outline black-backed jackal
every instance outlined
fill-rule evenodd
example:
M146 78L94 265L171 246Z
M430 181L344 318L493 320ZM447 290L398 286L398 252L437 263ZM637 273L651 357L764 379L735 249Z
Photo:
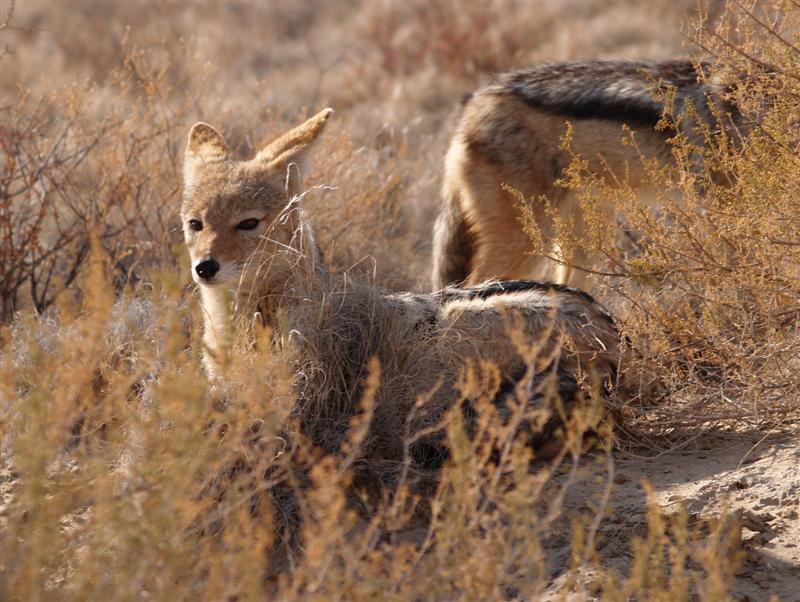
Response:
M509 396L523 392L532 404L557 392L566 403L574 399L584 385L607 387L616 384L624 346L612 317L590 296L576 289L527 280L496 281L465 289L445 288L433 294L397 293L353 281L352 277L331 273L322 265L312 230L303 215L299 166L311 143L321 132L331 112L326 109L272 143L248 161L234 159L222 136L208 124L198 123L191 130L186 151L183 200L181 210L185 239L191 256L192 276L201 294L205 323L206 366L212 375L222 375L235 333L259 315L259 323L271 327L275 340L294 349L298 372L304 371L300 415L316 416L339 413L315 424L346 426L358 407L367 363L372 357L381 361L383 378L375 402L384 422L395 426L381 429L369 441L401 464L403 430L419 394L436 389L430 415L439 415L459 399L457 380L470 363L496 366L497 388L494 394L499 408ZM309 417L307 434L323 448L336 446L330 432L316 432ZM530 433L535 441L542 433Z
M553 225L538 198L544 194L561 217L572 218L580 236L582 225L579 204L569 191L555 184L571 161L571 155L561 145L569 121L572 127L571 152L579 154L596 174L607 170L627 180L634 187L642 185L642 155L667 162L673 159L668 139L674 131L657 131L656 125L665 113L665 103L658 90L668 88L674 92L674 111L687 117L679 123L682 133L694 138L698 119L716 127L717 115L740 119L735 109L721 99L722 87L704 78L705 66L682 60L663 61L593 61L542 65L529 70L503 74L464 100L463 113L444 162L443 203L434 230L432 283L434 290L453 283L475 283L490 278L537 278L583 287L586 273L530 252L532 242L522 228L515 196L503 187L510 187L533 201L533 211L544 240L553 240ZM635 132L637 145L623 145L623 124ZM573 256L565 263L592 268L592 258ZM559 248L547 249L551 257L560 255Z
M309 451L350 459L354 508L363 508L365 499L376 505L399 486L409 487L423 499L434 492L438 473L449 452L445 437L448 418L461 416L468 436L494 437L496 451L520 436L539 458L568 451L553 434L582 398L591 401L584 415L601 420L609 386L622 391L626 350L612 317L587 294L572 288L525 280L490 282L467 288L446 288L430 294L394 293L325 268L302 209L303 197L298 166L330 115L327 109L272 143L247 162L234 159L221 135L204 122L192 127L186 151L182 218L194 279L200 291L204 316L205 361L209 373L224 380L233 371L225 368L234 340L246 350L255 343L271 345L290 366L295 381L288 424L274 425L285 445L280 469L269 477L274 525L280 536L269 552L269 577L289 566L301 549L301 517L295 490L307 481ZM363 438L348 453L350 426L372 408ZM224 495L225 479L217 479L211 490L218 500ZM270 327L271 341L255 331L263 325ZM253 491L263 491L264 482L253 483Z

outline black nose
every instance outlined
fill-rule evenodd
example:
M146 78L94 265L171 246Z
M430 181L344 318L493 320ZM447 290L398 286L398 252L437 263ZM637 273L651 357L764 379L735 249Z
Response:
M200 278L208 280L212 278L218 272L220 267L217 261L213 259L208 259L199 263L195 268L196 273Z

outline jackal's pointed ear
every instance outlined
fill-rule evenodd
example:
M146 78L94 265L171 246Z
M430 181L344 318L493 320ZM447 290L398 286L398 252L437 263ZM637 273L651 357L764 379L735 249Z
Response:
M254 160L265 164L271 162L280 156L290 151L300 152L319 136L333 111L331 108L326 108L307 120L302 124L285 133L258 152Z
M203 165L225 159L230 155L230 150L221 134L209 124L202 122L198 122L191 129L189 133L184 162L184 183L189 187L196 177L197 170L201 169Z
M280 137L261 150L251 162L255 168L271 172L286 172L286 190L290 197L297 195L303 190L300 178L300 168L305 155L311 144L321 133L328 119L333 112L331 108L326 108Z

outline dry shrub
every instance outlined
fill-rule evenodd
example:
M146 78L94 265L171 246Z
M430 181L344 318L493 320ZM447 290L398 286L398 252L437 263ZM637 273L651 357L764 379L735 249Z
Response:
M313 153L314 169L307 182L308 186L320 186L319 190L311 190L304 203L323 252L325 263L335 272L367 272L372 280L403 290L418 289L427 275L427 259L421 249L427 249L430 232L424 228L416 228L415 224L424 223L421 208L407 202L406 197L413 186L419 161L412 158L406 137L389 129L379 133L381 140L369 146L360 146L346 133L335 127L322 138L319 149ZM376 258L380 258L380 270L376 269Z
M698 117L691 107L677 114L667 110L661 125L671 136L674 165L642 157L647 183L656 193L656 199L642 199L622 174L590 173L584 158L576 156L562 183L579 197L589 232L584 239L576 239L568 222L558 224L559 243L567 250L578 248L604 263L596 278L607 287L609 303L616 304L624 318L624 328L642 353L643 372L659 375L664 392L659 403L621 409L639 435L674 435L681 439L706 429L767 427L794 421L800 410L800 335L800 257L797 191L800 187L800 147L797 116L800 112L800 47L797 43L800 13L793 3L777 1L754 12L732 2L717 27L701 26L694 34L714 60L710 76L733 82L725 98L743 114L735 121L724 106L717 106L717 127ZM678 134L675 120L695 121L691 135ZM607 205L616 208L613 221L601 207ZM636 145L635 135L622 142ZM620 244L619 229L628 237ZM563 143L569 148L569 133Z
M375 460L375 437L394 436L408 458L412 443L381 417L393 400L379 395L394 367L367 360L357 413L317 437L298 425L297 394L314 374L293 372L293 355L266 345L234 357L226 387L210 388L202 373L191 326L198 316L183 304L181 286L172 269L152 277L150 286L116 304L99 244L95 243L82 306L61 305L51 321L19 321L6 331L2 366L3 406L3 550L0 580L4 599L60 598L259 599L266 593L280 599L473 599L534 598L544 593L553 574L567 569L548 560L549 551L573 538L571 574L586 564L597 564L595 581L613 600L617 590L640 595L709 587L711 599L728 584L730 546L723 533L707 536L679 521L668 529L653 505L650 530L633 553L637 560L629 576L615 575L594 551L594 540L607 500L602 494L572 526L563 509L572 484L603 471L606 491L613 479L610 430L601 401L595 398L569 420L562 448L552 461L536 461L512 421L504 425L491 402L495 387L491 366L476 366L463 374L458 388L477 408L477 421L471 428L457 405L432 428L444 428L449 457L426 489L409 459L389 469ZM602 442L595 456L584 457L584 434L592 429ZM335 431L342 436L326 450L313 443ZM421 412L430 399L422 394L416 404Z
M2 107L3 285L9 284L0 364L1 504L0 598L7 599L262 599L266 591L281 599L476 599L535 598L562 571L580 587L580 567L594 564L602 596L613 599L626 595L667 599L669 591L718 600L733 567L725 528L707 533L675 518L670 527L651 505L650 528L634 551L634 569L617 576L594 548L607 499L602 496L580 517L563 515L570 485L603 469L606 488L611 488L611 438L597 399L575 415L554 460L531 464L531 451L509 425L502 425L487 398L491 370L476 366L461 376L460 391L480 409L477 424L468 429L459 410L440 417L450 457L442 468L423 475L402 461L386 479L374 479L381 465L368 465L372 424L381 424L407 457L413 444L395 421L374 422L382 410L374 388L410 365L390 356L377 363L359 357L365 382L351 403L359 410L340 423L326 450L300 433L295 412L304 379L320 378L320 372L292 370L294 359L266 344L233 358L233 379L224 389L211 387L200 367L199 311L186 300L185 271L177 272L171 252L183 131L196 118L229 124L238 151L256 147L242 132L276 132L333 98L345 125L319 145L309 185L332 184L338 188L308 199L329 262L343 271L372 254L380 265L377 280L406 286L428 281L424 259L441 156L448 133L442 125L467 79L510 63L594 54L674 53L660 15L677 15L666 3L597 3L537 6L536 49L512 32L525 6L477 5L458 17L451 35L437 19L441 7L279 3L198 7L159 3L24 5L30 18L14 35L0 73L3 89L16 100ZM656 295L671 293L656 276L632 271L627 281L646 311L625 323L637 342L654 335L644 359L663 368L678 404L700 391L706 401L715 390L682 362L679 350L657 345L678 333L705 353L718 346L730 356L735 343L712 344L667 320ZM399 85L380 73L385 55L368 53L387 38L357 38L382 11L411 11L406 40L426 45L422 56L404 42L388 49ZM753 141L760 162L776 161L785 186L775 207L788 208L792 161ZM787 376L771 372L777 363L753 345L766 366L752 376L764 392L786 391ZM450 73L430 92L408 57ZM707 314L686 310L686 323L707 329L714 311L728 307L717 293ZM720 313L725 316L759 315L777 330L777 302L763 293L764 313ZM635 417L639 428L648 416L659 433L669 427L666 405ZM763 282L794 294L776 275L785 263L770 264ZM599 451L584 457L584 433L599 433ZM552 549L574 537L570 560L553 558ZM459 60L455 45L474 42L477 58ZM421 23L448 35L427 43ZM355 39L354 51L340 59L342 39ZM579 37L575 10L592 23ZM794 241L771 220L778 241ZM370 305L347 309L362 321ZM316 347L337 330L319 330ZM791 322L775 345L788 345ZM739 306L751 300L730 287ZM766 394L749 401L763 411ZM86 77L90 84L56 89ZM130 44L118 43L131 23ZM618 17L632 13L633 30ZM401 400L408 408L429 398ZM655 252L639 256L670 263ZM45 312L38 316L20 309L33 306Z
M115 278L119 287L139 277L141 268L172 259L172 247L176 242L168 208L178 189L178 127L175 120L186 108L164 109L164 98L168 93L164 64L153 64L148 53L130 48L121 65L111 71L104 85L116 96L99 118L92 109L99 93L89 84L77 84L48 93L36 100L22 93L13 104L1 107L0 140L3 152L3 170L0 176L0 272L2 303L1 321L8 321L18 309L32 305L39 313L46 309L61 291L73 284L88 255L90 230L96 233L115 268Z
M382 71L391 77L407 76L425 66L432 66L440 73L448 73L458 78L469 80L477 74L490 73L506 70L519 63L521 49L534 43L529 31L517 21L507 17L507 13L524 14L519 4L504 5L490 2L475 2L464 5L455 10L454 4L440 3L413 3L391 7L390 11L377 11L363 26L365 39L379 51ZM469 54L465 58L465 48Z
M703 519L690 515L683 510L671 515L666 515L657 502L652 487L644 482L643 487L647 496L646 532L633 538L631 544L633 559L628 575L622 577L612 572L599 570L600 578L596 577L590 582L590 589L603 592L603 600L616 601L647 599L664 601L696 599L705 600L724 600L730 597L730 584L743 563L745 554L741 548L741 525L737 514L723 511L719 516ZM594 555L595 566L602 566L602 558Z

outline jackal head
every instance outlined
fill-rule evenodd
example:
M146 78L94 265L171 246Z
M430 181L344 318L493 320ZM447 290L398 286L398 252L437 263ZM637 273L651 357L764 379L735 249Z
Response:
M183 198L181 212L184 235L191 256L192 276L195 282L203 286L242 285L255 278L277 278L285 275L285 270L291 267L291 243L298 227L290 201L302 191L300 167L309 146L321 132L333 109L325 109L266 146L250 160L242 161L235 159L221 134L210 125L200 122L191 128L185 153Z

